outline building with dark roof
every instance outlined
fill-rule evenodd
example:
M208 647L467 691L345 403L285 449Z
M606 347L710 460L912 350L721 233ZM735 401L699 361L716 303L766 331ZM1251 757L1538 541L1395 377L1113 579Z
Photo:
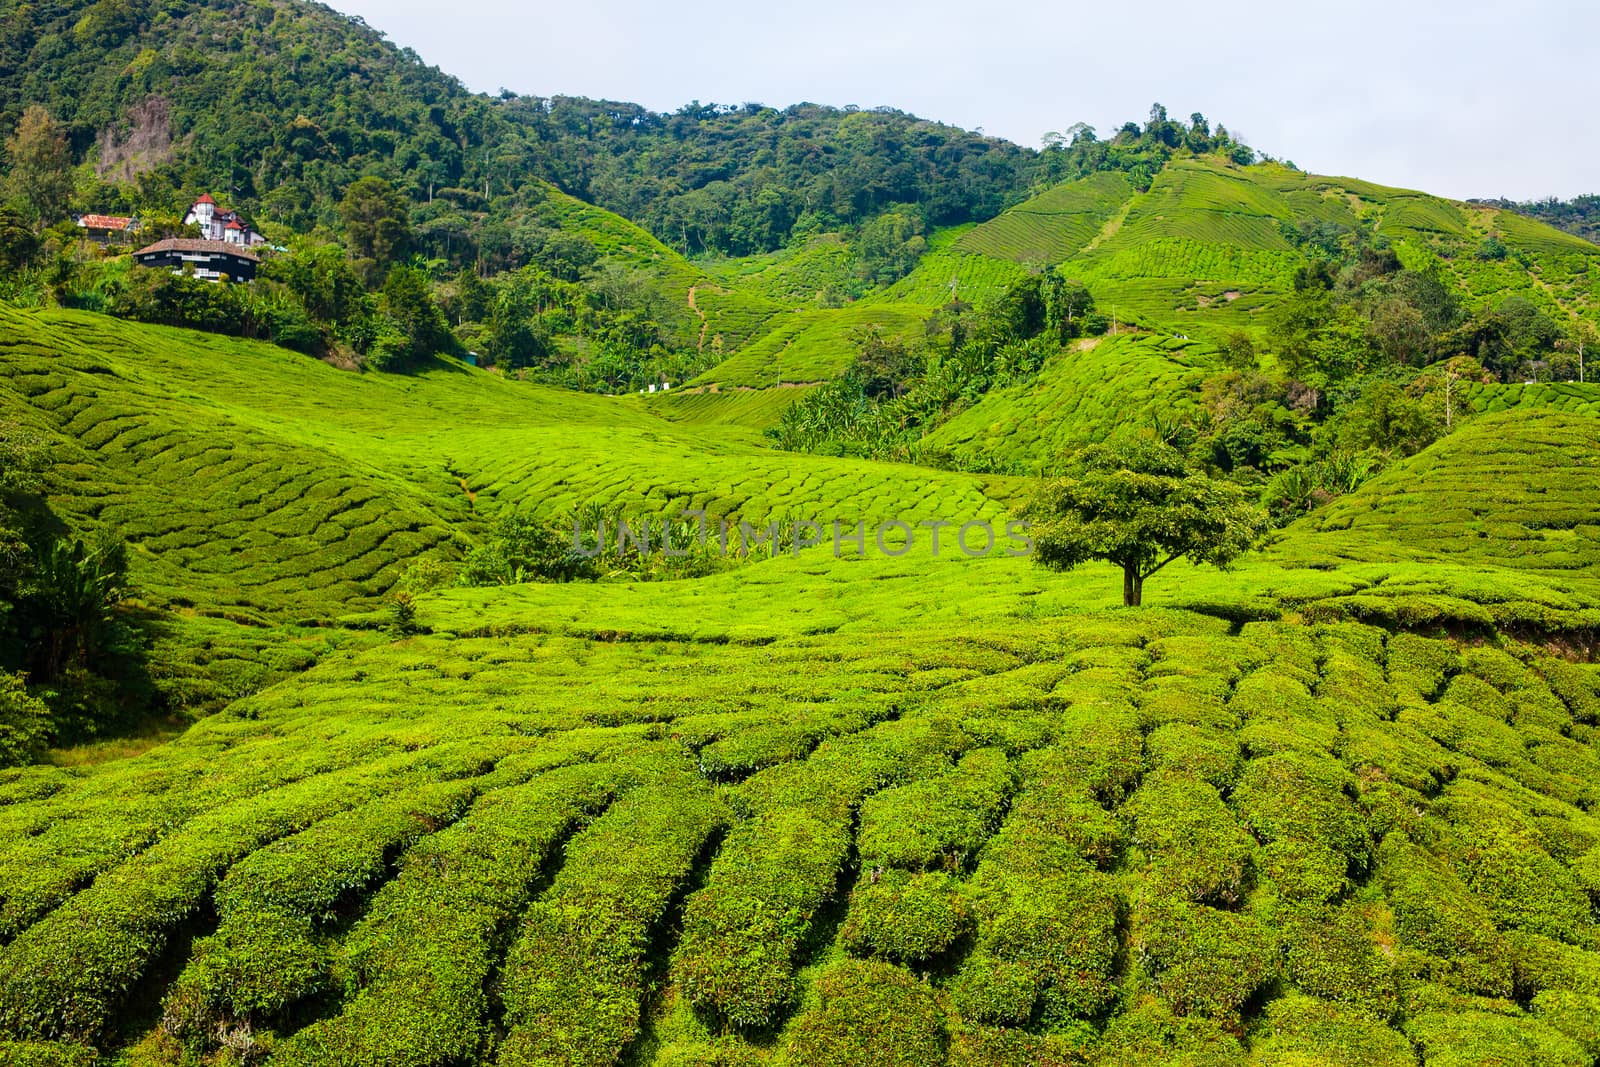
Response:
M157 242L132 254L136 262L144 267L169 269L176 273L189 273L199 279L218 282L225 277L237 282L250 282L255 278L259 263L258 257L243 247L219 241L171 238Z

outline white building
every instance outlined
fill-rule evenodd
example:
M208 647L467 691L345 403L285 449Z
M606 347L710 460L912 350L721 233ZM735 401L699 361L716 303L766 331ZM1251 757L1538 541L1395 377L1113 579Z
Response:
M209 193L202 196L190 209L184 220L185 225L197 225L201 232L201 239L247 248L255 247L266 243L266 238L247 227L237 213L222 211Z

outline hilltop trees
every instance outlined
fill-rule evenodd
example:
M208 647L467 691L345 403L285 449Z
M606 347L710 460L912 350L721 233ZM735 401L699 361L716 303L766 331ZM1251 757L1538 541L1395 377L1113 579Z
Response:
M370 279L383 276L382 272L404 256L411 243L409 207L405 199L390 183L379 177L367 176L352 184L347 190L340 207L350 252L360 264L366 262L363 273Z
M1141 606L1144 582L1178 558L1225 568L1255 544L1268 525L1265 514L1251 504L1243 486L1215 479L1193 466L1179 450L1158 441L1139 439L1120 444L1091 446L1072 457L1066 474L1046 484L1028 508L1038 562L1053 570L1069 570L1092 560L1106 561L1122 569L1124 606Z
M6 142L7 178L5 191L40 225L47 225L65 216L73 190L72 157L65 134L42 106L32 105L25 110L13 136Z

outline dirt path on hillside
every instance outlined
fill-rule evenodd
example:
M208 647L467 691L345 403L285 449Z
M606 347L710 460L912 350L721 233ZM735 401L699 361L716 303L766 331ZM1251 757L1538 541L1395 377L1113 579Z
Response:
M698 307L696 298L699 285L689 287L687 298L687 304L690 310L694 312L700 320L701 324L698 340L697 351L703 352L705 345L709 322L707 315Z
M1092 240L1074 255L1082 255L1094 251L1101 243L1115 235L1121 228L1129 214L1133 205L1139 198L1141 194L1135 193L1126 200L1119 209L1102 227Z
M676 390L670 395L696 395L719 394L726 392L759 392L771 389L788 389L811 388L827 384L826 379L817 381L779 382L775 385L758 387L744 386L734 386L724 387L717 383L701 386Z

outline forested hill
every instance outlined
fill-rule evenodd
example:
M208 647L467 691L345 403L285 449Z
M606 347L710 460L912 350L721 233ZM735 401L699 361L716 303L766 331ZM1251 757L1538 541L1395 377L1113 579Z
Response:
M476 211L540 178L635 219L689 250L766 251L784 242L801 216L854 223L897 203L925 204L930 223L956 223L990 217L1025 193L1038 155L1011 144L895 112L800 106L785 110L690 105L669 116L631 105L562 97L546 99L478 96L360 21L304 0L70 0L64 3L8 6L0 43L0 126L13 129L26 105L42 105L70 130L75 157L95 164L105 209L172 208L194 188L212 188L265 218L300 230L334 221L338 193L362 174L381 174L441 216ZM110 183L144 173L141 205Z
M26 106L41 105L70 132L74 158L94 173L86 205L101 211L158 214L180 210L197 189L212 189L259 220L297 231L338 224L338 196L356 178L373 173L394 182L416 206L413 220L430 251L508 246L509 217L542 181L633 220L679 251L741 255L776 250L797 235L860 225L887 214L914 218L915 229L984 221L1050 183L1102 169L1128 170L1144 185L1178 149L1251 154L1198 115L1181 124L1157 107L1146 125L1129 124L1105 141L1081 125L1040 151L886 109L689 105L667 115L630 104L574 98L476 95L362 22L306 0L63 0L53 3L5 5L0 43L0 130L13 130Z

